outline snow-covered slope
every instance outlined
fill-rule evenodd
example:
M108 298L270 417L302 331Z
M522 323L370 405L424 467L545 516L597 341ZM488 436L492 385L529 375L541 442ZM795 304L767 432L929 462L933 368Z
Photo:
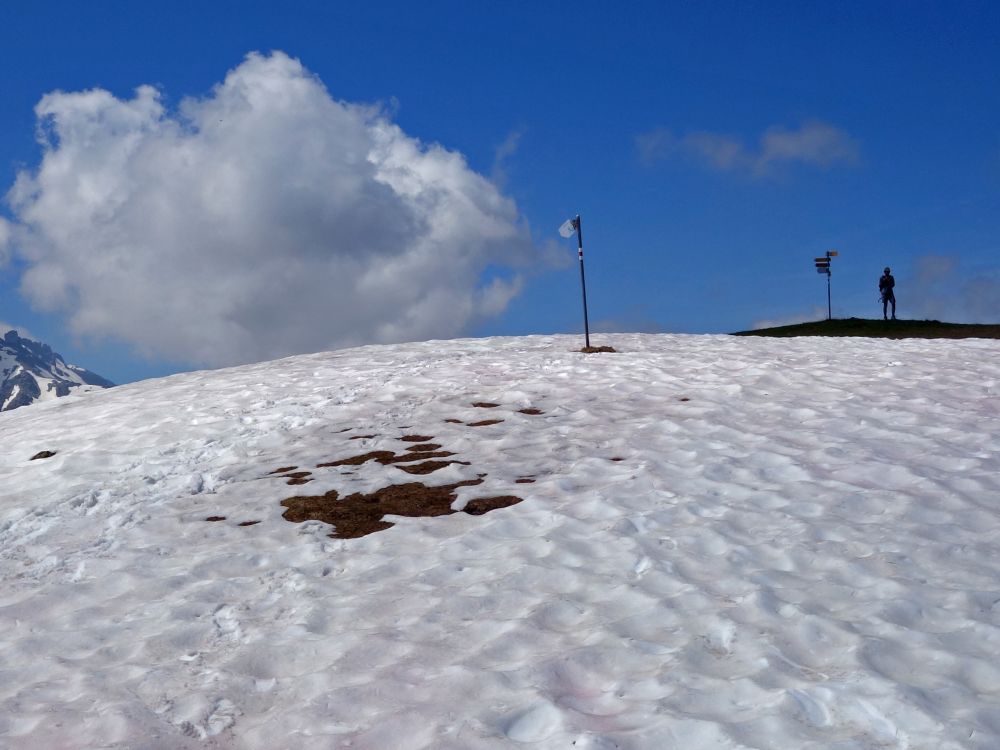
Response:
M385 750L512 748L927 748L1000 748L1000 348L995 341L900 341L621 335L605 338L619 353L582 356L576 337L534 337L370 347L120 386L82 400L60 400L4 415L0 472L0 746L14 748L343 748ZM380 526L372 508L441 510L442 497L460 512L432 517L387 516L380 531L352 538L330 536ZM346 512L341 528L306 518Z
M10 329L0 341L0 411L9 411L39 401L44 401L67 395L72 391L82 392L112 387L113 383L81 367L66 364L62 357L47 345L18 335L16 331Z

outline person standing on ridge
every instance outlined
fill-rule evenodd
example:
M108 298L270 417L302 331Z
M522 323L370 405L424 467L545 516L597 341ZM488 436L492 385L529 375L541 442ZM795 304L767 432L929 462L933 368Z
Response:
M886 267L883 274L879 280L879 289L883 306L883 318L887 320L887 308L890 302L892 306L892 320L896 320L896 302L894 292L895 281L890 272L890 268Z

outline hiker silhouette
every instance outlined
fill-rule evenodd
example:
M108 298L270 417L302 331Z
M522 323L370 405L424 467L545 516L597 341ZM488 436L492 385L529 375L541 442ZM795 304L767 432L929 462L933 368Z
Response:
M892 311L892 319L896 321L896 302L894 294L895 279L890 272L890 268L886 267L882 276L880 277L878 286L883 306L883 319L888 319L887 314L888 305L891 303Z

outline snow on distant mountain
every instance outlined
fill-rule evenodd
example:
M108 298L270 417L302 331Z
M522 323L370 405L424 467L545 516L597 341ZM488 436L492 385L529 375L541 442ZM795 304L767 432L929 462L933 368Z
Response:
M0 342L0 411L9 411L39 401L43 401L65 396L72 392L81 392L112 387L113 383L86 369L67 363L46 344L22 337L14 330L9 330Z
M103 393L3 415L0 458L0 749L276 750L557 750L763 750L997 750L1000 741L1000 342L622 334L600 337L618 353L583 355L578 337L554 336L428 342L352 349L122 385Z

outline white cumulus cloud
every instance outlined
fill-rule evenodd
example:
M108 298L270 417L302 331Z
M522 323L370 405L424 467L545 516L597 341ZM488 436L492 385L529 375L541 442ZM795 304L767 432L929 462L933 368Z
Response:
M9 261L9 244L11 232L10 224L2 217L0 217L0 269Z
M378 108L337 101L299 61L277 52L250 55L205 97L185 99L175 111L166 109L158 89L141 85L127 101L102 90L48 93L36 107L43 157L37 170L21 172L7 197L15 221L0 225L0 249L5 237L27 264L21 291L39 308L64 312L74 333L117 337L150 354L195 364L224 365L368 342L392 342L459 335L477 318L501 313L522 285L517 270L540 256L516 207L491 181L471 170L461 154L410 138Z

